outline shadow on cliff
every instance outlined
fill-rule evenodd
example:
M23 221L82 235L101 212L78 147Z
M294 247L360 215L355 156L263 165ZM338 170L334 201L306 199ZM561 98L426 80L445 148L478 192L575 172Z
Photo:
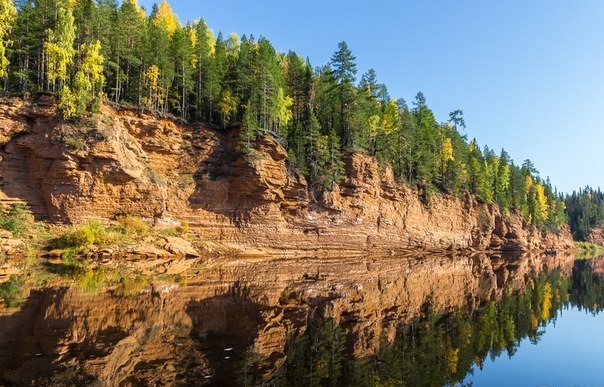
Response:
M246 374L247 366L246 362L252 361L253 355L251 349L256 338L261 334L262 328L265 324L262 314L268 308L248 300L245 288L240 288L236 282L228 294L213 297L202 300L191 301L186 308L187 315L191 318L192 324L190 336L194 343L195 349L203 354L213 374L207 377L209 385L238 385L243 380L253 379L254 376Z
M47 310L59 307L67 289L47 289L43 291L32 291L26 301L16 313L9 315L0 315L0 385L32 385L32 383L42 383L42 385L60 385L64 380L85 384L93 381L94 377L84 372L77 375L62 374L63 367L55 363L60 356L58 350L71 323L68 319L51 317L46 314Z
M13 127L3 128L3 136L8 136L0 145L0 189L3 194L0 200L4 206L19 203L26 204L37 220L47 220L47 208L50 198L46 197L41 193L44 188L49 189L54 188L46 173L54 162L59 159L60 147L48 140L50 132L58 123L57 117L51 112L55 102L54 97L46 93L39 93L33 100L31 105L25 104L16 110L15 121ZM44 157L38 157L38 153L44 154Z
M272 196L270 184L265 177L259 175L257 168L257 162L263 158L272 158L279 162L286 156L271 137L265 136L253 143L251 150L246 153L242 152L239 145L241 129L240 125L234 125L225 132L213 132L219 139L218 144L199 166L194 176L195 184L195 189L188 199L189 207L194 210L203 210L222 215L229 219L236 226L247 223L252 219L254 210L266 203L280 199Z

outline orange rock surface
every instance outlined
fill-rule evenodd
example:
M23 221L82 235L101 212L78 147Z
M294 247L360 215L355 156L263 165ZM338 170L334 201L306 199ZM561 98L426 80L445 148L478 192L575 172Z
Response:
M43 96L37 101L14 100L9 104L0 104L0 201L6 203L25 202L37 218L57 223L79 222L88 218L112 219L119 215L128 214L140 216L159 226L174 226L186 222L201 238L244 249L252 247L269 250L286 250L342 249L351 250L414 248L458 248L518 250L559 249L572 247L572 238L566 228L557 234L542 232L527 224L520 214L501 215L498 206L479 203L469 195L462 199L436 194L426 206L412 189L395 180L389 167L381 168L373 157L355 154L345 158L347 178L331 192L323 193L309 186L305 179L288 168L287 153L274 138L265 135L256 141L252 152L244 156L238 149L238 128L222 131L199 125L182 125L170 120L132 110L103 107L100 115L77 123L66 123L59 119L51 97Z

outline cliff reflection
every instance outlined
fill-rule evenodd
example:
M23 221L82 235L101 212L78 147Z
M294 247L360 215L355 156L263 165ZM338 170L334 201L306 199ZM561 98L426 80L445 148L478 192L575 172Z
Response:
M296 339L290 348L286 367L278 383L295 386L310 385L394 385L413 386L417 385L436 386L450 385L461 381L474 365L482 368L483 360L489 356L494 358L504 353L513 356L521 340L526 337L536 343L543 332L542 327L555 318L559 308L568 302L570 281L561 270L553 270L530 280L523 290L506 290L501 299L488 301L475 310L466 307L452 312L443 313L433 309L428 298L420 316L398 326L396 336L392 342L383 337L377 356L363 360L351 360L345 356L339 341L334 341L341 333L330 319L309 328L306 334Z
M538 342L543 326L556 317L558 309L569 301L598 313L602 306L602 286L595 262L575 262L573 255L459 256L442 254L417 256L230 260L210 268L207 263L191 269L186 287L157 283L137 296L125 297L109 292L92 296L63 288L33 293L21 309L0 309L0 381L14 385L80 385L93 384L117 386L156 385L418 385L441 385L461 380L472 366L480 366L486 357L506 353L512 355L523 336Z

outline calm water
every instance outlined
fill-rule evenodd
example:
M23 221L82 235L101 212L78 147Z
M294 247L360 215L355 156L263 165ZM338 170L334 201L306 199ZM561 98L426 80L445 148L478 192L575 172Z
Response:
M604 386L604 369L601 362L604 357L604 315L592 313L574 306L566 306L558 312L558 318L543 328L539 341L535 344L526 338L522 340L516 353L510 357L504 354L494 359L485 361L482 370L475 369L474 375L470 375L463 381L467 383L472 382L474 386Z
M172 385L362 386L383 385L425 386L465 385L482 386L604 386L604 317L600 313L604 304L604 260L576 261L572 255L477 256L409 255L391 257L303 258L201 262L180 275L181 282L158 281L133 294L123 290L137 288L126 281L123 288L92 294L75 289L49 289L33 292L20 308L0 308L0 385L64 386L69 385L122 386Z

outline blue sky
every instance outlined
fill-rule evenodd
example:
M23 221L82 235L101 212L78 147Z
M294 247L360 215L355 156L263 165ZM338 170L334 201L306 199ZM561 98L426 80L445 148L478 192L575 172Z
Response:
M450 111L459 108L464 110L468 136L498 151L504 147L518 164L530 157L544 179L547 175L559 190L569 192L585 185L604 186L604 158L601 151L604 141L602 116L604 111L604 1L597 0L469 1L367 1L350 0L290 2L271 0L242 1L238 0L205 1L173 0L169 1L182 23L202 17L215 32L222 31L225 36L232 32L268 38L278 51L292 50L309 58L314 66L326 64L340 41L345 40L356 57L360 75L371 67L376 70L379 80L387 85L393 98L403 98L410 103L418 91L422 91L439 121L445 121ZM139 0L140 4L150 10L154 1Z

